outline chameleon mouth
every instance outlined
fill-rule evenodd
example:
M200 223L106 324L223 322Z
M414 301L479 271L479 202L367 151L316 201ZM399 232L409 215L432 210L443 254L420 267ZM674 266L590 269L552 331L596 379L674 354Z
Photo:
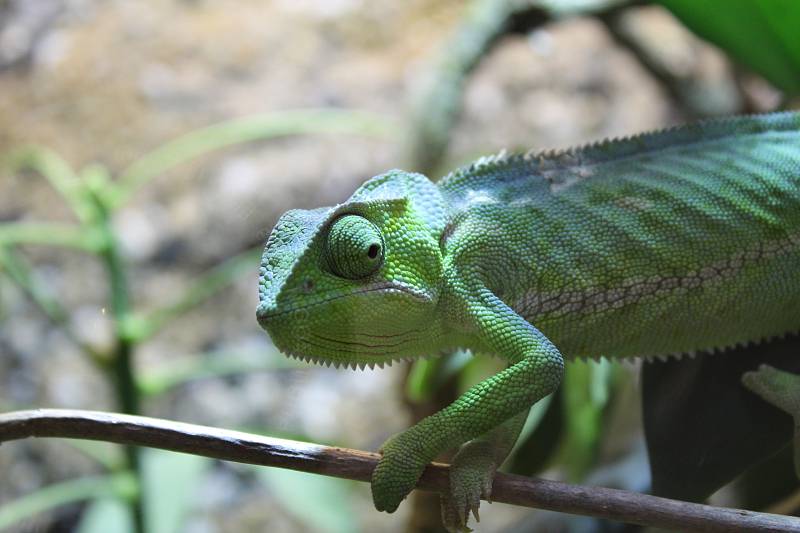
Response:
M291 313L327 304L338 299L372 293L374 292L404 294L409 296L424 303L429 303L433 300L431 296L425 292L403 284L394 282L383 282L365 286L346 293L334 295L327 298L302 305L295 306L285 309L277 310L274 304L269 306L267 302L262 301L257 309L256 314L259 323L263 326L266 321Z
M394 335L381 337L362 334L355 334L352 339L344 339L321 335L311 332L309 336L298 338L299 342L309 348L309 353L321 353L323 359L329 358L333 360L341 359L358 361L363 360L368 363L380 361L393 360L402 358L401 354L408 354L408 346L413 346L419 340L414 331L409 331ZM336 354L332 357L324 354Z
M317 364L338 367L342 366L359 369L389 366L395 361L412 361L421 357L410 355L409 348L419 341L419 330L410 330L395 334L383 335L373 335L365 333L354 333L352 338L345 339L321 335L307 331L301 334L273 337L279 350L286 355L293 358ZM290 341L286 343L280 341L289 337Z
M302 354L291 350L281 349L279 350L288 357L301 361L321 366L358 370L364 370L368 368L372 370L377 367L381 369L392 366L394 362L406 362L410 363L422 359L430 359L437 354L428 354L420 356L382 356L382 359L375 360L363 359L359 358L351 360L347 360ZM302 344L306 344L304 339L300 339Z

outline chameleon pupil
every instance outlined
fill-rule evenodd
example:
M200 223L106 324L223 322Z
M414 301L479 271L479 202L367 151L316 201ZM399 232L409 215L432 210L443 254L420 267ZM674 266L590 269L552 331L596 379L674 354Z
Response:
M367 254L370 259L375 259L378 255L379 250L379 246L376 244L372 244L369 248Z

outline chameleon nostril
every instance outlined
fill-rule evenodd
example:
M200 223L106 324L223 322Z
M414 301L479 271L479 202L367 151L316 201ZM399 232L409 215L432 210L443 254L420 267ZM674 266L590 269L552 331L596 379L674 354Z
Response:
M306 278L302 283L301 287L304 293L309 293L314 290L315 284L312 278Z

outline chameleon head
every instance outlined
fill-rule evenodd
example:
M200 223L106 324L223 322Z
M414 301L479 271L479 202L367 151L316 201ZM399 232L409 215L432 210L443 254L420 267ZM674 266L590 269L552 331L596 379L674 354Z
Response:
M423 179L429 188L436 189L427 179L418 175L396 171L370 179L344 204L331 208L289 211L282 216L269 236L261 262L257 316L260 325L267 330L276 346L289 355L327 364L354 366L382 365L395 359L417 355L430 344L438 329L437 306L442 276L442 259L435 228L431 228L430 201L421 206L404 192L412 188L407 181Z

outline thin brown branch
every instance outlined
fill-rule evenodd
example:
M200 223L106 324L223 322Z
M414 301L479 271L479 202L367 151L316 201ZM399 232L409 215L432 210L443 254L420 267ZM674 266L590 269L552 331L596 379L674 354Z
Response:
M150 447L238 462L284 468L360 481L369 481L379 458L378 454L349 449L319 445L145 417L90 411L44 409L0 414L0 442L36 437L79 438ZM602 487L579 486L548 480L498 473L493 484L493 501L683 531L800 531L800 518L701 505ZM433 491L446 491L448 484L448 465L434 463L428 466L417 488Z

